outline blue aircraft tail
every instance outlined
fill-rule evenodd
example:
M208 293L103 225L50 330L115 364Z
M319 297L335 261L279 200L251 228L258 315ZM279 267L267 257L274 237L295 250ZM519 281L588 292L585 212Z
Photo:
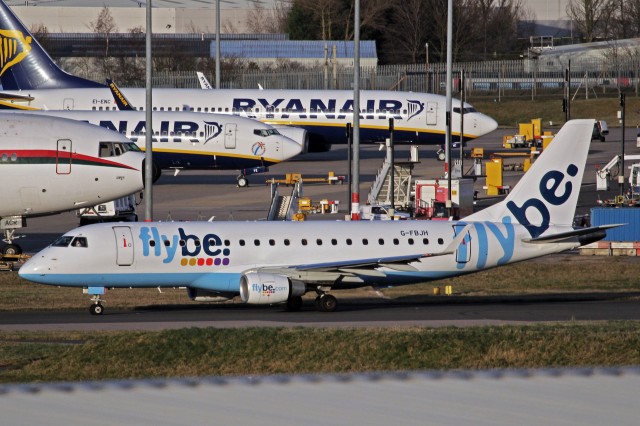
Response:
M3 90L33 90L37 89L62 88L106 87L101 84L69 74L58 67L3 0L0 0L0 46L2 46L2 53L0 57L0 82Z

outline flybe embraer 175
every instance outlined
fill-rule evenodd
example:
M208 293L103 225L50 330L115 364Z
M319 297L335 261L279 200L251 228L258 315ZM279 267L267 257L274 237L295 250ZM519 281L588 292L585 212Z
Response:
M0 187L0 226L7 244L3 248L3 254L20 254L20 247L12 243L15 231L26 225L26 218L51 214L99 204L143 190L143 170L144 156L136 145L118 133L86 123L61 118L35 116L31 114L18 114L0 113L0 181L4 183Z
M590 143L594 120L576 120L568 122L504 201L456 222L425 221L257 222L169 222L91 225L68 232L23 265L19 273L25 279L43 284L89 288L94 297L90 312L97 314L103 311L100 297L105 288L136 287L186 287L192 299L240 296L242 301L252 304L271 304L286 303L290 310L301 309L305 293L316 293L316 308L322 311L334 311L338 301L330 291L367 285L382 286L408 284L456 276L575 248L605 237L605 227L573 229L572 224Z
M238 180L238 186L246 186L248 182L247 176L250 170L266 171L268 166L292 158L303 151L302 144L282 135L272 126L250 119L225 114L206 114L187 112L158 112L153 113L154 136L153 143L154 181L159 175L160 169L237 169L241 171ZM144 150L146 138L145 112L139 111L34 111L29 114L61 117L84 121L115 131L126 136Z
M255 119L279 126L295 126L309 131L310 151L325 151L332 143L346 143L345 125L353 122L353 92L348 90L244 90L158 89L153 90L153 106L155 110L209 112L232 114ZM0 72L0 106L5 108L36 109L109 110L118 108L107 86L67 74L56 65L5 3L0 2L0 38L8 48ZM443 144L445 131L445 97L433 94L389 91L361 91L360 138L361 142L380 142L388 138L388 125L390 117L395 119L395 141L417 144ZM459 114L464 113L464 140L473 139L493 131L497 126L496 121L465 104L461 110L459 101L454 101L451 132L459 139ZM145 89L126 88L122 90L134 105L145 106Z

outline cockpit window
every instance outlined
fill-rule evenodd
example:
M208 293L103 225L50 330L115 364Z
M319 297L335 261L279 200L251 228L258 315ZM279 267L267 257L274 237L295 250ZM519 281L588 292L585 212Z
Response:
M87 241L86 237L77 237L75 238L74 238L71 245L74 247L87 247Z
M99 149L99 157L110 157L119 156L129 151L140 152L140 148L133 142L100 142Z
M464 114L473 113L477 112L477 110L473 107L465 107L463 111L464 111ZM460 108L458 107L454 107L453 110L454 113L460 113Z
M72 236L61 236L52 243L52 246L57 247L66 247L69 245L73 238Z
M253 133L258 136L267 137L273 135L278 135L280 134L278 130L276 129L254 129Z

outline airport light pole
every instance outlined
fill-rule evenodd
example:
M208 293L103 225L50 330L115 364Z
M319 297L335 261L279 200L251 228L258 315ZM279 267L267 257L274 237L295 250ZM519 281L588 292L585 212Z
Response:
M153 138L152 107L152 50L151 46L152 38L152 22L151 5L152 1L148 0L146 6L146 110L145 133L145 173L144 177L145 189L145 222L151 222L153 219L153 213L152 209L153 203L152 191L153 179L152 144Z
M351 220L360 220L359 203L359 177L360 170L359 166L360 134L360 122L359 118L360 110L360 89L359 89L360 75L360 0L355 0L354 15L354 76L353 87L354 91L353 108L353 156L352 158L353 164L352 168L353 174L351 208Z
M451 209L451 198L452 194L451 187L451 151L452 133L451 124L452 100L452 62L453 24L453 0L448 0L447 37L447 59L446 82L446 110L445 114L446 118L445 159L447 166L448 198L446 204L449 214Z
M220 89L220 75L221 71L220 58L221 53L220 30L220 0L216 0L216 60L215 64L216 76L216 89Z

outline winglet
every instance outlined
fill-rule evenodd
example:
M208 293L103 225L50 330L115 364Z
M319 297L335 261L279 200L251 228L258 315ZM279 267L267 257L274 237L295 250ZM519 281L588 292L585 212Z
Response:
M117 106L119 110L123 111L130 110L135 110L135 109L128 100L111 79L106 79L107 84L113 96Z

